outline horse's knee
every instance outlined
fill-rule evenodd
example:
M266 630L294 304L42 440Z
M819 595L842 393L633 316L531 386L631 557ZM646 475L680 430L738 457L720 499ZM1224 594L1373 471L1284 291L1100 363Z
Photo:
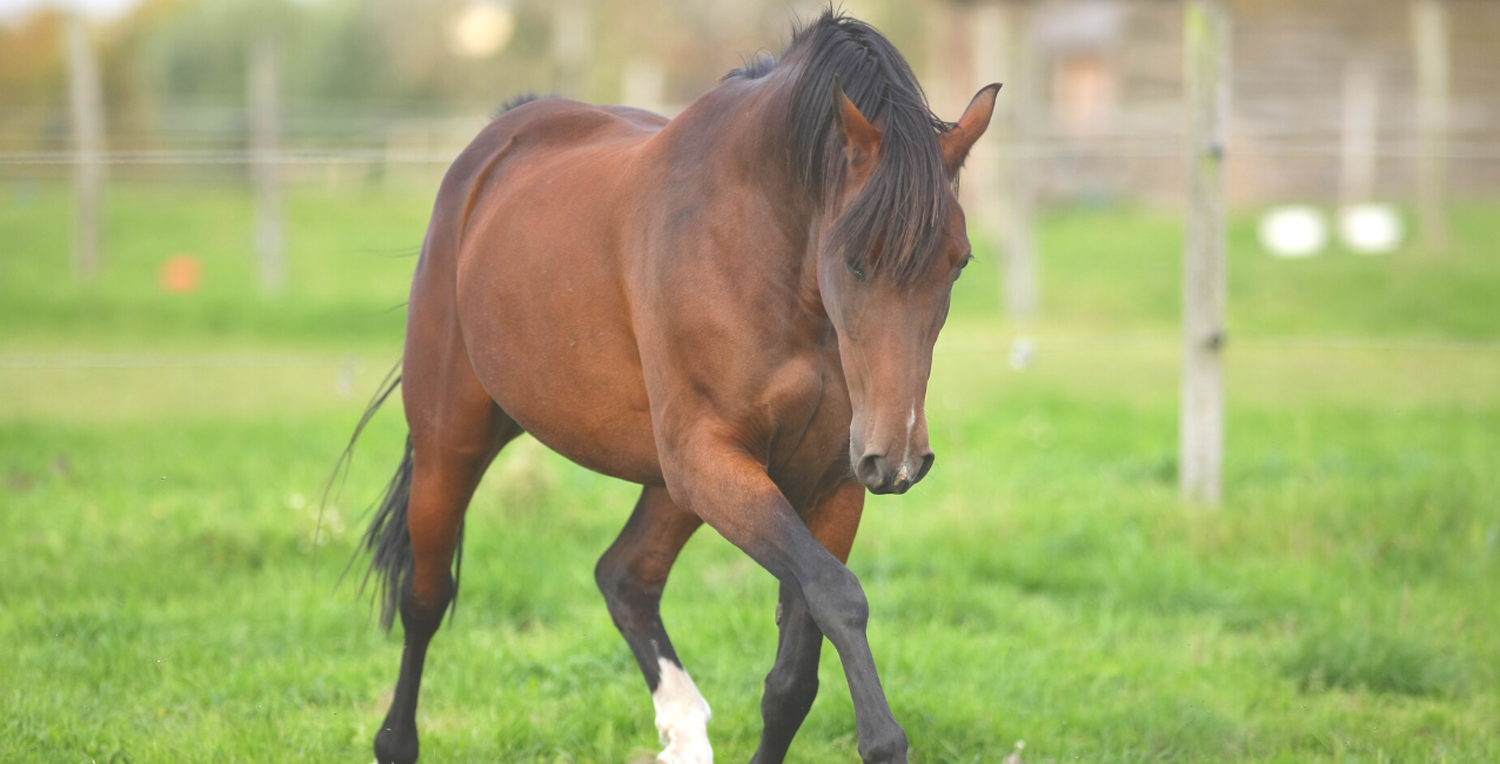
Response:
M834 640L846 633L863 633L867 628L870 611L869 602L855 573L840 565L837 569L803 586L803 594L810 613L824 633Z

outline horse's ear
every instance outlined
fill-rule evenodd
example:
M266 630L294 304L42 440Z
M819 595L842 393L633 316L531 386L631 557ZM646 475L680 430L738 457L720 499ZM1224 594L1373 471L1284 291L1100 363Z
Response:
M846 156L851 168L857 171L865 171L873 167L873 163L877 156L883 135L879 129L873 126L845 94L838 78L834 77L833 102L835 118Z
M990 123L998 91L1002 88L998 82L982 88L973 99L953 129L939 135L939 141L945 168L950 177L955 176L963 164L972 147L983 134Z

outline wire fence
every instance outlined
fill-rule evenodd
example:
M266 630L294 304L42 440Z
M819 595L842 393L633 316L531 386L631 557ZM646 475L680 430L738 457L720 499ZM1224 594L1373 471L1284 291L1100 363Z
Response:
M29 352L0 352L0 371L48 370L213 369L328 369L349 375L370 365L367 358L344 352L209 352L80 352L75 351ZM1500 338L1477 337L1320 335L1314 336L1236 336L1231 340L1235 347L1256 351L1407 352L1452 352L1500 357ZM1120 332L1087 333L1049 332L1036 341L1049 352L1088 352L1106 348L1125 350L1147 348L1174 349L1182 340L1175 332ZM1002 355L1011 351L1016 332L1007 330L985 337L944 338L937 347L938 354L963 355Z
M82 155L74 151L0 151L0 166L55 165L239 165L414 164L449 164L462 152L462 147L429 150L344 148L340 149L289 149L266 153L243 150L158 150L112 151L96 155ZM1171 159L1184 157L1189 148L1183 141L1125 140L1073 142L1060 141L1013 144L997 148L982 145L972 154L976 158L1061 158L1084 154L1114 158ZM1390 145L1353 152L1355 156L1394 159L1436 158L1457 161L1500 161L1500 142L1451 142L1437 151L1413 140L1405 145ZM1228 155L1249 158L1343 158L1351 154L1338 143L1318 140L1292 140L1276 145L1256 141L1250 148L1232 148Z

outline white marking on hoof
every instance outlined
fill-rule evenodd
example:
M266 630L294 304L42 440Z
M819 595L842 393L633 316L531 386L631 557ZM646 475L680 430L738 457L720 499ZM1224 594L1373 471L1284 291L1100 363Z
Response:
M655 723L660 735L660 741L665 747L656 759L663 764L713 764L713 754L707 732L707 724L711 717L711 709L685 670L666 658L659 658L659 683L653 695L656 717Z

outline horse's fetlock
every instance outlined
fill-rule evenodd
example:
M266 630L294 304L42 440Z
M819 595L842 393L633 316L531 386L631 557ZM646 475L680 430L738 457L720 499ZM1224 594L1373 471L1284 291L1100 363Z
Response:
M377 764L415 764L419 757L419 742L414 728L404 735L393 727L382 727L374 739L374 751Z

